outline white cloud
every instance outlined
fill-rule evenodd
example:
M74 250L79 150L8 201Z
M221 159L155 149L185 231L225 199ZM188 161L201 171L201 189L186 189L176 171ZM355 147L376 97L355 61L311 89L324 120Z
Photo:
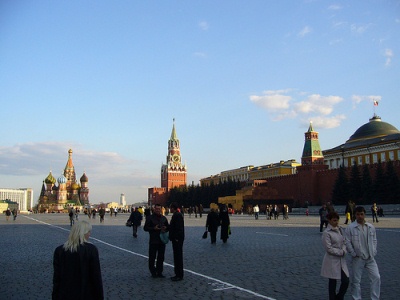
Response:
M250 101L266 110L271 116L274 121L280 121L286 119L292 119L298 116L314 117L319 123L320 127L327 128L332 128L338 126L345 116L341 115L334 117L331 116L334 110L334 106L343 101L343 98L338 96L324 96L317 94L306 95L302 92L295 92L290 89L286 90L271 90L263 92L263 95L250 95ZM298 100L299 97L303 100Z
M333 4L329 6L328 9L331 10L338 10L342 9L342 6L341 6L337 4Z
M198 23L198 26L201 27L199 28L203 30L207 30L209 29L209 25L208 22L204 21L202 21Z
M273 91L269 90L271 91L266 91L265 90L264 95L260 96L254 95L250 96L250 100L257 105L262 107L268 110L269 111L274 111L272 112L288 109L289 107L289 103L291 100L291 96L284 95L286 91L280 90Z
M363 34L371 25L372 24L368 24L360 25L352 24L350 27L352 33L357 34Z
M305 26L298 34L298 36L302 38L306 36L307 35L312 32L312 28L308 26Z
M345 115L341 114L339 115L334 116L330 117L324 117L318 116L311 118L312 121L315 128L323 128L327 129L339 127L341 123L344 119L346 119Z
M195 52L194 51L193 56L203 58L207 57L206 53L202 52Z
M382 96L378 95L353 95L352 98L353 105L353 109L357 107L357 105L363 102L367 102L373 104L375 100L376 101L381 101Z
M385 49L385 51L384 55L386 58L385 66L390 66L393 55L393 51L390 49Z

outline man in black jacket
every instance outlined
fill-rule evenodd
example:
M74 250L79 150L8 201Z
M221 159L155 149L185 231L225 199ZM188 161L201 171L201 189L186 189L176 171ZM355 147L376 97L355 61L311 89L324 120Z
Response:
M146 221L144 227L144 231L148 231L150 236L149 243L149 269L153 278L161 277L160 278L166 277L162 274L163 270L163 265L165 253L165 244L161 241L160 236L160 232L164 232L168 231L168 221L165 216L161 215L161 207L158 203L154 207L154 212L146 218ZM155 265L156 257L157 257L156 267Z
M169 229L169 239L171 240L173 248L174 266L175 276L170 278L173 281L179 281L183 279L183 244L185 235L184 232L184 219L182 214L180 213L178 204L175 202L170 205L170 209L173 214L170 222Z

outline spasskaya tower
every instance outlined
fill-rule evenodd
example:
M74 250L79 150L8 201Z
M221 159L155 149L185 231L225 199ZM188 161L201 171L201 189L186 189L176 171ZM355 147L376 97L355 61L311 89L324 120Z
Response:
M168 142L168 153L166 159L166 164L163 164L161 168L161 187L166 188L168 192L172 188L186 185L187 173L186 169L186 165L182 163L182 160L180 152L180 143L176 133L175 124L175 119L173 119L173 126L170 138Z
M177 136L176 132L175 123L175 119L173 119L173 125L171 135L168 141L168 152L166 158L166 163L161 165L161 187L153 187L148 189L148 203L150 206L155 204L166 205L168 193L171 189L175 187L186 186L187 178L187 171L186 164L182 163L182 159L180 149L180 142Z

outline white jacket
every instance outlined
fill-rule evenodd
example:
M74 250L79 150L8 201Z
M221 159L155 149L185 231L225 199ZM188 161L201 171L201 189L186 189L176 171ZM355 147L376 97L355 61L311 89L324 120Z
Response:
M326 251L323 261L321 269L321 276L328 278L335 279L341 279L341 270L343 270L348 277L349 273L345 257L346 252L345 241L344 235L341 233L345 231L341 228L334 228L329 224L326 229L323 233L322 238L322 242L323 246Z
M352 257L360 257L362 256L360 235L362 234L361 229L361 225L354 221L346 229L346 237L345 241L348 252ZM372 259L377 253L377 240L375 227L371 224L366 222L365 225L367 225L368 243L368 247L369 253Z

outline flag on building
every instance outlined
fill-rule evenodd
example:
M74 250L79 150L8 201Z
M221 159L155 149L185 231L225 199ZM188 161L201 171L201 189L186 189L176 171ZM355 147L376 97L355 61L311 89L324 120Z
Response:
M378 106L378 103L380 103L376 100L372 101L374 102L374 106Z

